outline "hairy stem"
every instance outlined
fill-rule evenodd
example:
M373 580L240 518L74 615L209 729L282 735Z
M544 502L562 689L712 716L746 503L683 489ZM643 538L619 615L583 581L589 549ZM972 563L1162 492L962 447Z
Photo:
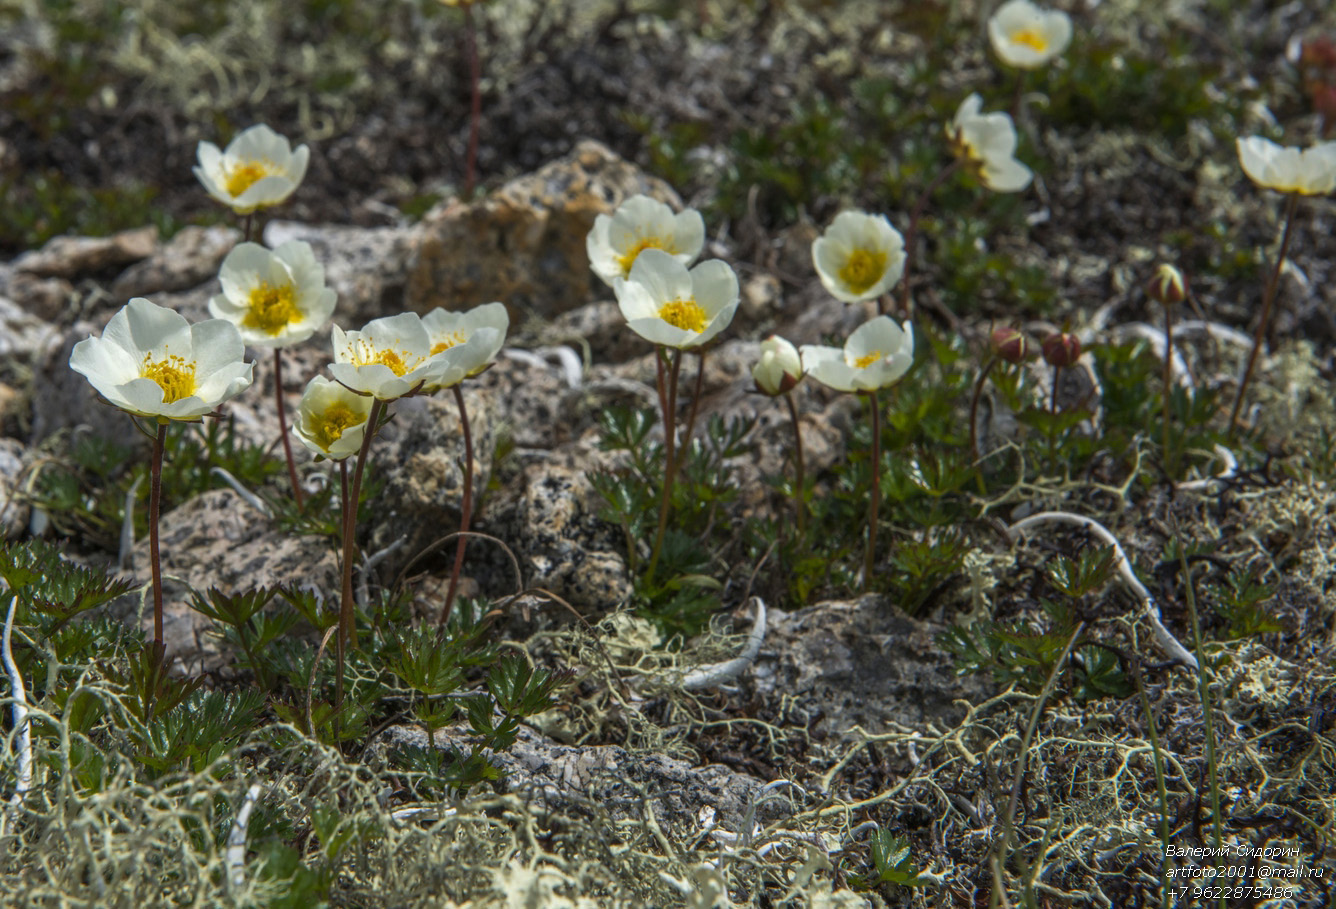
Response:
M289 477L298 511L304 510L303 496L298 478L290 439L287 426L283 390L281 349L275 348L274 356L275 393L280 434L284 450Z
M340 648L349 642L356 647L356 635L352 573L354 556L356 519L363 475L371 443L376 433L385 402L376 399L371 409L361 447L359 451L349 493L343 504L343 559L342 590L338 640Z
M465 555L465 551L472 514L473 478L473 451L471 431L464 399L460 386L456 384L452 389L459 410L465 450L464 475L464 487L462 495L461 516L461 529L456 549L456 553L445 601L437 626L443 629L449 621Z
M793 396L791 392L784 395L791 419L794 438L795 486L796 527L799 539L804 538L806 509L805 502L805 489L804 460L799 418Z
M1172 311L1169 305L1164 305L1164 320L1165 334L1164 379L1164 389L1162 441L1165 470L1171 481L1175 473L1175 460L1171 448L1171 422L1173 383L1172 372L1173 352Z
M1239 416L1260 348L1264 340L1269 323L1277 291L1280 272L1287 254L1292 232L1292 228L1299 198L1299 193L1290 193L1286 208L1285 221L1280 248L1272 271L1264 292L1262 313L1254 337L1253 344L1240 383L1229 421L1227 440L1232 444L1236 434Z
M153 591L154 619L153 645L160 651L164 648L162 580L159 541L159 522L162 486L161 478L166 434L168 422L159 421L152 452L149 515L150 554Z
M880 492L881 425L879 401L875 391L865 393L871 410L872 430L871 488L869 494L868 531L864 562L862 586L866 590L871 581L874 568Z
M905 255L904 270L901 277L901 304L903 315L907 318L912 318L912 302L910 290L911 273L914 261L917 230L924 209L930 197L960 165L960 160L955 158L941 169L916 200L912 210L905 238ZM879 314L884 315L884 307L879 300Z
M651 587L664 541L671 502L672 489L677 466L675 439L675 414L677 403L677 387L682 356L680 350L667 355L670 359L666 381L659 397L664 403L663 417L665 448L665 461L664 476L657 529L650 559L645 577L645 587ZM658 376L663 379L662 364ZM659 357L665 356L660 348Z
M979 375L972 393L969 417L969 447L972 459L976 463L981 460L981 453L979 449L977 437L977 413L984 385L987 379L997 362L997 357L990 357Z

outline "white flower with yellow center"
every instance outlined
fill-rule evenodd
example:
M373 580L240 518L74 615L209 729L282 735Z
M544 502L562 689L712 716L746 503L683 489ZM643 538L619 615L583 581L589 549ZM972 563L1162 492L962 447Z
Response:
M802 367L815 379L833 389L848 392L868 392L891 385L904 376L913 363L913 340L912 325L907 321L900 327L888 316L879 316L865 323L853 332L842 348L806 344L801 349Z
M786 393L796 386L803 376L803 368L798 349L790 342L780 336L771 336L761 343L761 359L753 366L752 374L756 387L764 393L773 397Z
M363 441L373 399L353 392L338 383L317 375L308 384L303 394L292 432L311 453L334 460L342 460L358 452Z
M70 368L86 377L102 397L125 412L165 420L196 421L251 385L253 364L244 362L244 344L234 324L213 318L191 326L182 315L143 298L134 298L111 318L100 338L90 337L74 345L70 359Z
M1241 165L1246 174L1258 185L1286 193L1296 193L1306 195L1324 195L1336 189L1336 141L1319 143L1307 149L1281 146L1262 137L1252 137L1236 140Z
M851 303L874 299L892 288L903 273L905 262L904 239L884 216L873 216L860 211L846 211L840 213L822 235L812 243L812 257L816 271L827 291L840 300Z
M279 205L293 193L304 177L309 158L309 149L304 144L293 151L288 140L262 123L243 131L222 151L213 143L202 141L197 148L198 165L192 170L210 195L240 215L250 214L257 209Z
M1010 115L1000 112L981 114L981 97L976 93L967 97L960 107L947 133L954 152L979 178L990 189L997 192L1015 192L1025 189L1033 179L1032 171L1014 157L1018 139Z
M436 376L423 390L430 391L448 388L470 377L478 375L494 362L504 342L509 325L509 316L505 304L493 302L460 313L437 308L421 318L431 343L430 354L436 362Z
M1044 10L1028 0L1008 0L991 17L988 24L989 38L995 52L1004 64L1023 69L1033 69L1043 65L1064 51L1069 45L1072 35L1071 19L1060 10Z
M331 328L334 361L329 368L336 381L358 393L372 396L382 401L390 401L407 395L433 382L438 362L431 354L432 343L420 317L411 311L394 316L373 320L360 331L345 332L336 325Z
M245 343L253 347L274 348L285 347L305 341L332 316L336 301L336 292L325 287L323 266L318 262L309 244L294 239L271 251L256 243L240 243L225 257L220 270L221 293L209 301L209 315L230 321L237 326Z
M699 347L712 339L730 324L739 303L739 283L731 267L719 260L707 261L690 270L676 258L658 249L646 249L637 259L628 279L617 278L613 285L619 308L633 331L655 344L681 349Z
M674 257L684 266L689 266L699 255L704 244L704 223L700 213L690 208L676 215L668 205L642 195L638 195L626 200L613 215L598 215L586 240L586 247L592 270L610 287L616 280L629 278L633 266L640 253L647 249L658 249Z

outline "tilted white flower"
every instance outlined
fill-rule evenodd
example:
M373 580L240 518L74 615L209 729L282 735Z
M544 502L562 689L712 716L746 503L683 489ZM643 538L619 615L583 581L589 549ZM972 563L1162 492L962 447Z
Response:
M705 344L730 324L739 303L739 284L733 269L721 261L713 260L702 263L690 270L676 258L658 249L646 249L636 260L628 279L617 278L613 285L620 309L632 330L653 343L680 349L694 348Z
M1072 35L1072 24L1067 14L1059 10L1045 10L1026 0L1008 0L991 17L988 24L989 38L995 52L1004 64L1023 69L1032 69L1043 65L1064 51L1069 45Z
M86 377L98 392L114 406L133 414L167 420L196 421L251 385L253 364L244 362L244 344L234 324L216 318L191 325L176 311L161 307L144 298L134 298L111 318L100 338L90 337L74 345L69 366Z
M947 134L955 153L979 178L990 189L997 192L1017 192L1027 187L1033 178L1032 171L1014 157L1018 137L1010 116L1002 112L980 114L982 100L976 92L968 96L961 105Z
M210 315L230 321L237 326L245 343L254 347L274 348L289 346L304 341L329 319L334 310L337 296L334 290L325 287L323 266L317 261L310 245L294 239L271 251L256 243L240 243L224 258L220 271L222 293L213 297L208 306Z
M336 381L355 391L387 402L403 397L435 381L438 362L431 354L432 343L420 317L410 311L393 316L373 320L360 331L345 332L335 324L331 331L334 361L328 368Z
M904 239L884 216L873 216L860 211L846 211L840 213L822 235L812 243L812 255L815 268L826 290L839 300L851 303L874 299L892 288L902 275L905 263Z
M704 222L699 212L690 208L676 215L668 205L642 195L637 195L626 200L613 215L598 215L586 240L586 247L592 270L607 284L613 286L615 280L629 278L631 270L639 254L646 249L659 249L674 257L685 266L689 265L699 256L704 244Z
M364 439L373 399L353 392L338 383L317 375L308 384L301 399L296 420L291 431L312 454L335 460L342 460L358 452Z
M1241 166L1246 174L1258 185L1283 192L1310 195L1320 195L1329 193L1336 189L1336 141L1322 142L1306 149L1281 146L1262 137L1253 137L1236 139Z
M437 362L435 378L424 387L424 391L432 391L453 386L466 378L479 374L494 362L504 342L509 324L508 311L503 303L491 302L464 312L455 312L437 308L421 319L431 341L430 354Z
M288 140L262 123L243 131L222 152L213 142L201 141L197 148L198 165L192 170L210 195L239 214L249 214L258 209L280 204L293 193L304 177L309 158L309 148L303 144L293 151Z
M774 397L788 392L799 382L803 375L803 368L799 352L795 346L785 339L776 335L768 338L761 344L761 357L752 370L752 375L757 388L764 393Z
M843 348L805 344L801 349L802 366L814 379L834 389L849 392L868 392L894 384L909 370L913 362L913 340L912 325L907 320L901 328L888 316L878 316L863 324L850 335Z

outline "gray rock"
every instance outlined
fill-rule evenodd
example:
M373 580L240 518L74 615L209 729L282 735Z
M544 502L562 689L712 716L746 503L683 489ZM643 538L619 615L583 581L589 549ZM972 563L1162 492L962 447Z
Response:
M689 836L700 831L703 810L712 809L717 826L732 833L740 832L754 804L754 821L764 824L786 815L785 799L766 798L756 805L763 783L756 778L716 765L697 767L661 754L634 755L617 745L573 747L555 742L522 725L516 742L509 750L487 755L502 772L504 789L530 799L537 808L567 809L597 804L614 820L643 817L643 802L647 798L660 825L678 835ZM394 725L381 734L369 748L374 755L402 747L426 747L429 741L423 729ZM471 736L469 728L457 726L436 731L432 741L436 747L469 752Z
M156 250L158 241L158 228L152 225L119 232L108 237L59 236L50 240L39 250L26 253L13 262L15 270L43 277L73 278L95 274L110 267L120 266L146 258Z
M54 323L61 324L67 321L78 296L73 284L64 278L47 278L9 268L0 270L0 296L6 296L13 300L20 308L38 318Z
M0 438L0 539L15 539L26 531L30 515L30 507L19 493L25 472L25 450L23 445L15 439Z
M0 371L8 372L14 363L31 364L38 359L46 346L56 334L56 328L26 311L13 301L0 296L0 363L6 364Z
M264 229L264 243L272 249L290 240L301 240L310 244L318 261L324 265L326 284L339 294L334 319L345 329L356 330L372 319L396 314L404 310L404 286L408 274L410 260L417 245L418 227L361 228L325 225L310 225L287 221L272 221Z
M150 256L126 269L115 280L110 289L117 301L122 302L134 297L191 289L216 277L222 260L242 238L240 230L223 226L187 226L180 231Z
M100 335L103 326L84 321L77 323L62 336L54 338L40 357L33 388L31 442L35 445L56 433L84 426L96 436L135 450L147 450L148 442L134 426L129 416L102 401L85 377L70 369L69 360L74 344L94 334Z

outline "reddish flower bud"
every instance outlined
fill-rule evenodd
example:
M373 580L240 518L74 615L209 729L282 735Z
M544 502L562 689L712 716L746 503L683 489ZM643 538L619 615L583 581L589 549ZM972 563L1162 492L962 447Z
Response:
M1147 293L1154 300L1164 305L1172 305L1182 302L1187 296L1186 282L1181 272L1171 264L1161 263L1147 285Z
M990 347L995 356L1009 363L1018 364L1029 358L1033 352L1033 348L1029 339L1017 329L1010 327L1001 327L993 330L990 337Z
M1042 357L1050 365L1057 368L1069 367L1076 363L1081 354L1081 345L1079 340L1075 335L1064 332L1055 332L1047 337L1042 344Z

